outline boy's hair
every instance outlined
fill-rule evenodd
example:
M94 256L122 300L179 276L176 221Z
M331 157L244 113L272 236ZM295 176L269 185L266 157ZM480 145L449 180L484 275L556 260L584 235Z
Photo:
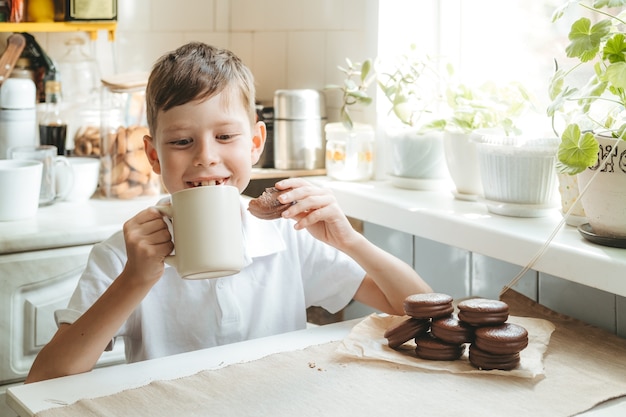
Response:
M252 124L256 121L254 79L250 71L236 55L225 49L221 49L199 42L190 42L162 56L155 64L150 75L146 89L146 95L147 121L151 134L154 135L158 111L166 111L176 106L182 105L195 100L205 100L228 89L233 93L230 97L239 97L242 103L247 109Z

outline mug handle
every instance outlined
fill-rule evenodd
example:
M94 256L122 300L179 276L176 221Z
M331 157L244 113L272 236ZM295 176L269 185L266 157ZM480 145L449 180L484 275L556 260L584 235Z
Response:
M71 165L68 159L64 156L55 156L55 186L57 191L56 194L55 199L65 199L69 194L71 192L74 185L74 173ZM61 176L58 169L61 166L63 172L62 177L64 181L59 180Z
M156 205L152 207L158 210L161 214L170 218L170 220L173 216L173 209L172 205ZM176 267L177 263L177 259L175 255L170 254L165 257L164 261L169 265Z

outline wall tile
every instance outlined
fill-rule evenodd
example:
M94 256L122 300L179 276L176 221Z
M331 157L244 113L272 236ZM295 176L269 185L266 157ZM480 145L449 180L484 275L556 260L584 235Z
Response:
M456 299L466 297L470 295L470 280L471 276L470 267L470 259L471 255L468 251L446 245L430 240L414 236L414 268L427 283L432 287L434 291L448 294Z
M559 278L551 275L539 273L539 303L553 310L607 330L616 333L616 296L610 293Z
M118 1L118 30L123 31L148 31L152 28L151 24L154 14L163 15L170 7L166 4L160 4L157 8L155 3L151 3L151 0L134 0L132 1Z
M214 25L214 30L220 32L226 32L230 31L231 27L231 13L230 0L215 0Z
M324 86L324 79L325 55L324 51L325 41L325 36L324 32L292 32L288 35L287 48L287 87L291 89L304 88L309 88L321 90Z
M286 63L287 55L287 36L285 32L260 32L253 35L253 57L251 69L256 78L257 84L257 98L264 101L271 100L275 90L287 88L287 67Z
M153 0L150 5L151 17L151 30L160 32L197 30L202 31L210 31L214 30L214 11L215 9L213 0L186 0L176 3L166 0Z
M183 44L183 36L182 32L171 33L155 32L142 32L122 37L116 42L115 47L117 58L117 72L121 73L139 71L149 71L156 60L165 53L175 49Z
M475 253L472 256L472 284L471 295L494 299L498 299L502 289L506 285L521 271L522 267L479 254ZM530 298L535 301L537 300L537 272L529 270L524 275L512 289Z

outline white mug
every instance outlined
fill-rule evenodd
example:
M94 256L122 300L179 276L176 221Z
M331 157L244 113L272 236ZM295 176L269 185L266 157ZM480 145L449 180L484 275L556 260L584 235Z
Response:
M40 191L39 206L44 206L52 204L58 199L63 199L72 189L74 178L72 169L68 160L66 157L57 155L57 147L52 145L41 145L37 146L20 146L9 149L10 158L20 160L36 160L43 163L43 168ZM57 187L57 170L64 170L64 183Z
M240 201L238 188L231 186L204 186L183 190L173 193L171 206L163 205L155 206L159 211L172 219L175 250L174 254L166 257L165 262L175 268L181 277L188 279L198 279L215 278L235 274L244 266L244 256Z
M67 158L71 166L73 175L73 185L67 194L64 198L65 201L79 202L89 200L97 190L100 168L100 159L91 157L74 157L72 156ZM67 177L70 171L65 170L56 174L57 185L58 189L62 189L64 184L70 180Z
M43 164L39 161L25 160L21 161L11 160L0 160L0 221L11 221L27 219L36 215L39 203L39 198Z

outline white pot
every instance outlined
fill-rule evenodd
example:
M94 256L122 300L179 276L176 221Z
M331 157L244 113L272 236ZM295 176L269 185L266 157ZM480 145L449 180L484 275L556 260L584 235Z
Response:
M600 144L599 158L603 160L610 152L611 155L606 163L583 194L583 190L598 170L599 164L578 174L579 189L582 194L582 203L587 219L595 234L607 237L626 237L626 142L604 137L596 136Z
M479 165L485 200L490 211L495 213L520 217L537 217L547 214L548 210L557 206L558 202L556 198L557 180L555 167L557 146L558 148L559 138L533 138L490 136L484 136L476 140Z
M478 156L476 148L476 143L470 139L473 134L465 133L445 132L443 136L443 141L445 158L448 171L456 189L455 197L462 200L476 200L478 196L482 196L483 192L478 163Z
M402 127L404 128L391 128L387 130L386 135L388 162L388 172L392 179L393 184L404 188L425 189L438 188L440 183L449 179L446 167L443 146L443 132L436 132L418 133L418 129Z

